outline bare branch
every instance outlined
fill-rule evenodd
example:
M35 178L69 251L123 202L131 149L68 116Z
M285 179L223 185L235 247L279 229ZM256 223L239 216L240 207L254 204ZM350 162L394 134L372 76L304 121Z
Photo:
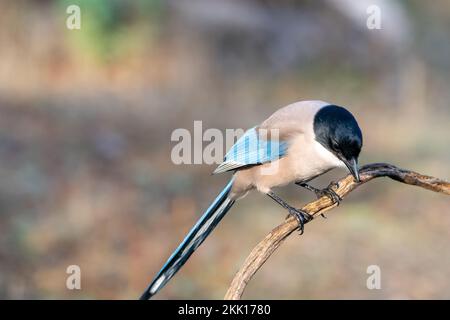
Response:
M450 183L440 179L424 175L411 171L398 168L390 164L380 163L376 163L363 166L360 170L360 176L361 182L357 183L351 175L341 179L333 189L338 195L342 198L359 186L375 178L382 177L388 177L396 181L411 185L418 186L436 192L450 195ZM236 300L240 299L248 283L253 276L272 254L290 234L298 228L297 220L293 217L289 217L281 224L275 228L260 242L256 246L249 255L240 269L235 276L224 298L227 300ZM338 206L325 196L317 200L307 204L302 209L314 217L331 209Z

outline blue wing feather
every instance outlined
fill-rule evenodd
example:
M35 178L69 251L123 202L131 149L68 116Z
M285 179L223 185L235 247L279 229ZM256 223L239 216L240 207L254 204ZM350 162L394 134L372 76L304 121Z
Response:
M214 173L219 173L240 168L245 166L262 164L276 160L282 157L286 154L288 146L287 142L283 141L262 139L255 128L253 128L244 133L227 153L224 159L224 162L217 167Z

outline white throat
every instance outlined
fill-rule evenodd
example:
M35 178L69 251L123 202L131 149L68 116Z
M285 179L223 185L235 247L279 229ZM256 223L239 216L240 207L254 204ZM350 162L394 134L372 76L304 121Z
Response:
M315 140L315 146L317 153L322 161L323 161L325 165L327 165L331 168L341 167L345 168L346 166L344 162L340 160L340 159L327 149L321 144Z

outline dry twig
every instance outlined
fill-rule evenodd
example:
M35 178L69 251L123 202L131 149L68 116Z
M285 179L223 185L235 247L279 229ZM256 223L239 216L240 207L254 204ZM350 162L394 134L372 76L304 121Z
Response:
M375 178L382 177L388 177L396 181L411 185L418 186L436 192L450 195L450 183L440 179L407 170L401 169L389 164L381 163L376 163L363 166L360 170L360 176L361 180L358 184L351 175L341 179L333 190L342 198L359 186ZM281 224L275 228L259 243L255 247L247 258L242 266L235 276L225 296L226 300L237 300L241 298L246 286L253 276L264 263L289 235L298 228L297 219L290 217ZM338 205L325 196L317 200L307 204L301 209L307 212L315 218L319 215L337 206Z

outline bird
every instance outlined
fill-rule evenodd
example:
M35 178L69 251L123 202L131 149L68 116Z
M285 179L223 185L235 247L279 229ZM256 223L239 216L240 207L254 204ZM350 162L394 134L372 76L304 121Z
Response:
M279 109L263 122L245 132L227 152L222 163L214 170L213 174L233 172L231 179L192 228L155 277L141 296L140 300L148 300L154 295L170 280L208 236L238 199L242 199L249 191L256 190L267 195L297 219L301 235L304 230L304 224L312 219L311 215L289 204L274 192L274 188L294 183L315 193L317 197L327 196L339 204L340 198L332 189L333 181L327 188L319 189L311 186L309 182L319 176L335 168L346 168L357 182L360 182L358 160L363 144L362 132L355 117L346 108L320 100L298 101Z

